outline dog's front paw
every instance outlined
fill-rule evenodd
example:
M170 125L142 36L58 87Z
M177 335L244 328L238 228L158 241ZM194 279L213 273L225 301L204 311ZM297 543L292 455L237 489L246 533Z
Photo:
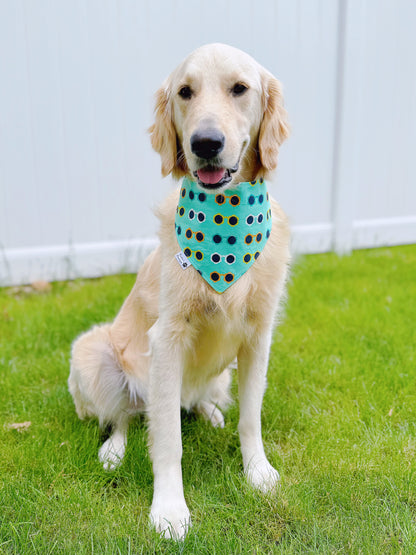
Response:
M120 435L115 435L107 439L101 447L98 454L99 459L103 465L104 469L109 471L113 470L118 467L121 463L123 459L125 452L125 443L124 438Z
M167 539L180 540L184 539L191 525L190 513L184 500L180 502L174 501L173 500L165 502L157 501L154 500L151 508L150 517L151 525L155 527L156 531L162 535Z
M270 464L267 459L263 459L257 462L251 461L245 471L248 482L254 487L264 493L266 493L277 487L280 479L279 473Z

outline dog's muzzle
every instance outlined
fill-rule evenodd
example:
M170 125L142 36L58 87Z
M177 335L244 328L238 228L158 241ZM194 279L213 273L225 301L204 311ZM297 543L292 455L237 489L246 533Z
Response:
M201 167L193 173L200 186L209 189L216 189L221 187L230 182L232 178L231 174L236 172L238 168L238 164L234 167L229 169L222 167L219 156L223 150L225 145L225 136L217 128L208 127L202 130L195 131L190 138L190 144L192 153L198 157L201 163Z
M199 185L207 189L217 189L229 183L232 178L232 174L237 172L239 166L238 163L232 168L226 169L213 166L207 166L196 171L193 174L197 181Z
M212 128L209 128L202 131L197 131L193 133L190 139L190 144L192 153L205 160L210 160L220 154L224 148L225 142L225 136L217 130Z

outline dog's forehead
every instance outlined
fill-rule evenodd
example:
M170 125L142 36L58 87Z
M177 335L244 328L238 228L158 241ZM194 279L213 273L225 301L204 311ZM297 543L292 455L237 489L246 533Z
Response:
M198 79L202 79L207 76L232 80L245 79L251 81L252 84L260 83L260 74L263 69L253 58L246 53L240 50L230 46L221 44L209 44L201 47L194 51L178 66L173 75L176 79L184 81Z

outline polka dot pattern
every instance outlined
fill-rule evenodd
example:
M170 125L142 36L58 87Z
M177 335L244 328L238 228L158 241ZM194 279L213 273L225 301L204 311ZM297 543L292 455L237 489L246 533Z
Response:
M240 183L237 187L219 193L203 191L195 182L185 178L181 186L175 220L175 228L177 240L181 249L193 266L215 291L222 293L244 274L260 255L271 233L272 225L272 217L269 194L263 178L253 182Z

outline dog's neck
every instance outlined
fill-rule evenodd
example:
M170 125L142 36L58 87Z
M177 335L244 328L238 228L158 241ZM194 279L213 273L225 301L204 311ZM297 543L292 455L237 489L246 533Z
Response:
M222 293L242 276L259 257L271 233L272 225L272 217L270 201L266 183L263 179L240 183L218 191L207 191L190 179L184 178L179 196L175 220L176 238L181 249L176 258L183 268L192 265L212 288L218 293Z

